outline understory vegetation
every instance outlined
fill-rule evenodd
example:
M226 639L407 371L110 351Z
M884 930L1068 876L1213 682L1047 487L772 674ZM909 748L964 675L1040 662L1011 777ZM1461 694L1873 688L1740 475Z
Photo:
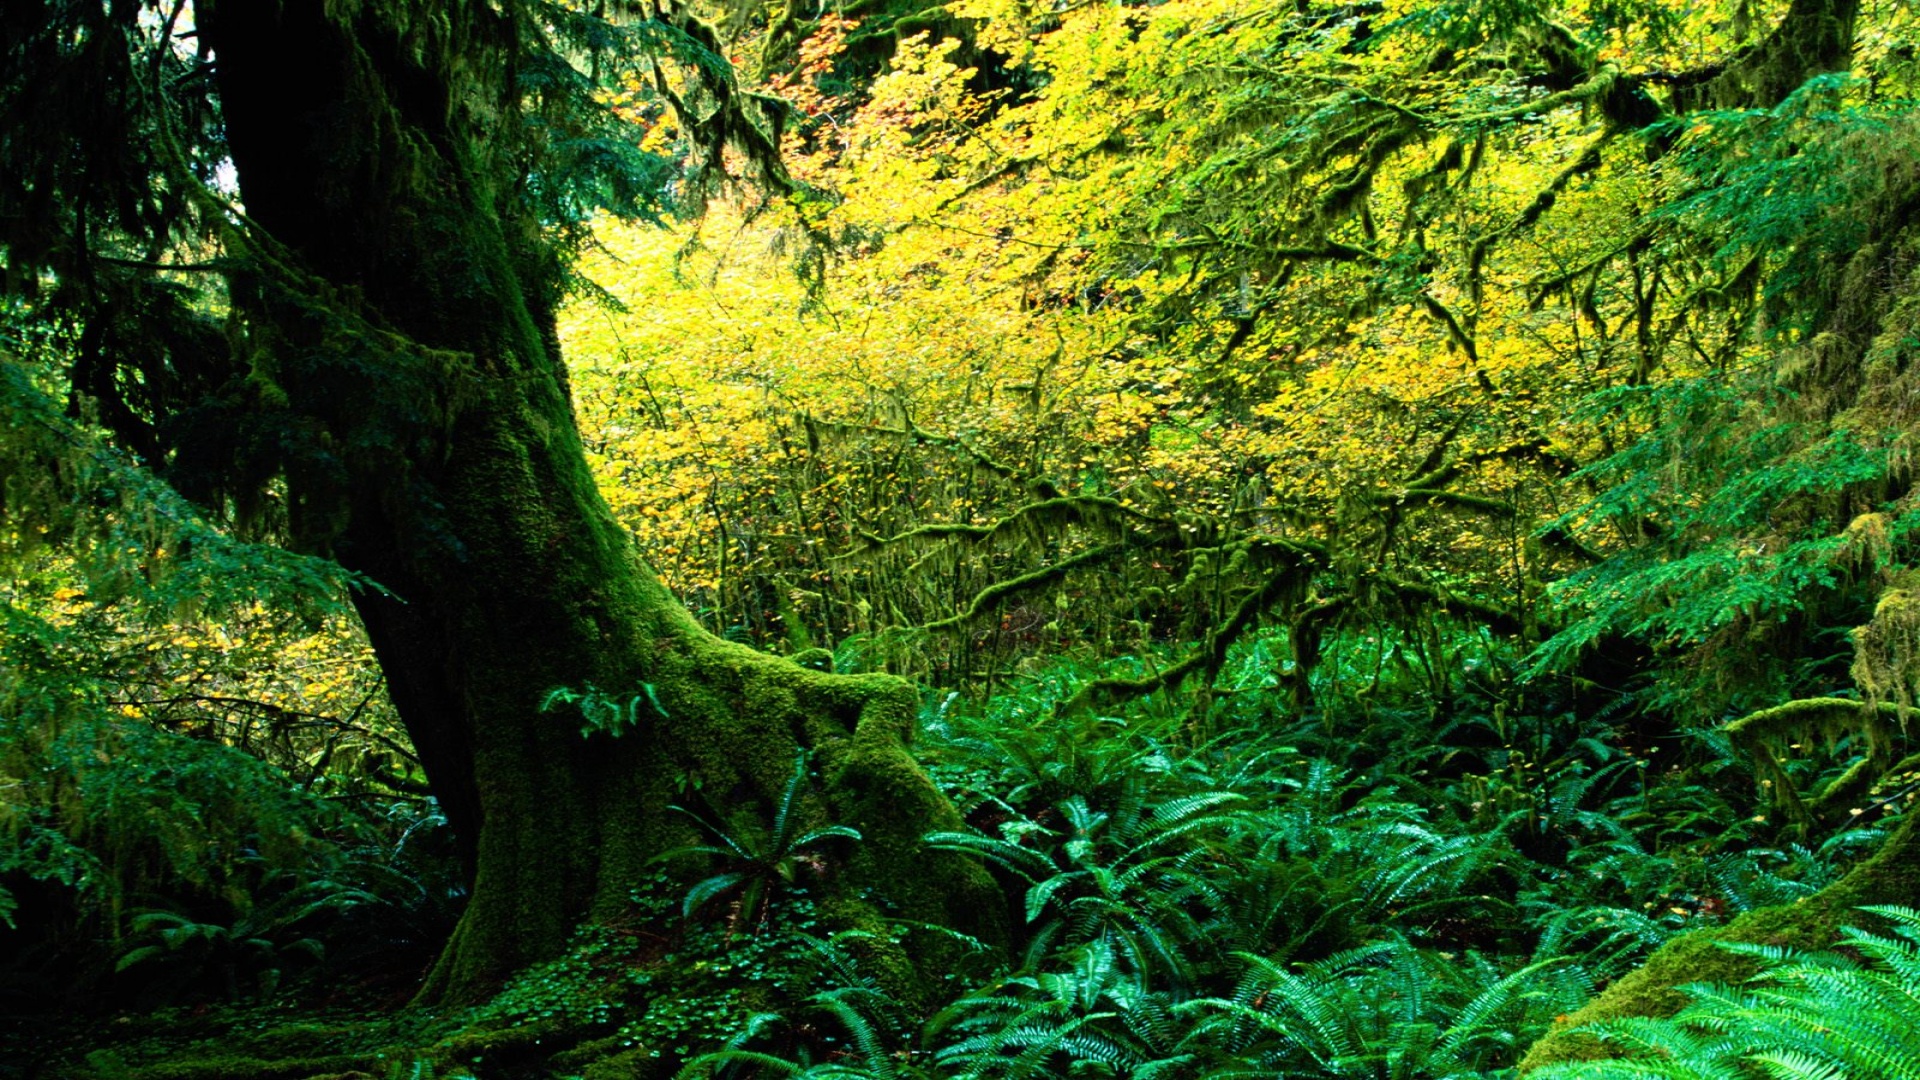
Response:
M704 1076L1505 1076L1546 1032L1675 936L1814 895L1875 848L1909 796L1889 788L1842 829L1811 836L1770 812L1750 763L1715 731L1645 737L1630 724L1564 713L1509 719L1478 674L1515 662L1462 637L1453 717L1437 718L1413 669L1369 680L1372 701L1292 720L1275 707L1268 640L1256 638L1230 655L1223 677L1241 688L1198 718L1178 699L1062 718L1059 705L1104 669L1060 661L980 701L930 691L919 720L921 758L968 824L927 841L984 860L1018 920L1007 951L911 920L839 928L812 886L848 832L766 820L733 835L708 822L687 854L718 874L692 884L663 872L633 883L631 908L471 1011L399 1011L460 891L429 806L291 794L283 777L213 740L150 733L168 747L116 746L142 782L115 801L99 768L74 764L79 797L107 807L89 829L48 814L64 831L11 873L44 884L22 892L14 933L69 927L56 955L15 954L8 1012L36 1013L53 987L102 1011L77 1025L18 1024L9 1034L20 1053L66 1054L72 1075L465 1075ZM1767 967L1760 983L1699 989L1678 1022L1612 1020L1594 1032L1680 1076L1737 1076L1739 1060L1905 1062L1912 1069L1919 913L1878 908L1838 953L1743 947ZM212 830L210 788L247 808L224 825L245 831L216 881L189 863L132 865L132 848L163 855L153 823ZM907 993L874 939L912 945L922 937L960 946L939 983ZM1853 756L1838 742L1802 758L1795 779L1814 784L1845 769ZM1536 1075L1649 1076L1618 1063L1554 1068ZM1909 1075L1888 1065L1856 1065L1859 1075ZM74 723L70 739L100 739L99 731Z
M515 179L475 204L550 241L481 230L565 306L528 302L510 328L565 360L551 402L499 389L538 381L501 358L407 339L414 322L359 305L396 278L307 267L248 215L271 202L231 148L192 4L51 4L1 35L0 334L0 1078L838 1078L1920 1079L1920 570L1913 440L1920 418L1920 19L1904 1L1487 2L719 3L626 13L505 0L438 22L385 0L345 6L291 1L401 88L382 125L420 108L513 128L417 189L504 167ZM494 768L550 767L555 746L593 777L548 839L503 858ZM452 536L444 494L541 485L579 477L588 536L540 502L513 536ZM76 195L53 101L111 87L114 198ZM630 646L653 667L580 678L499 672L558 632ZM366 520L516 568L509 585L374 557ZM624 602L589 579L545 623L522 610L576 548L645 577ZM930 920L907 856L981 901L966 926ZM482 39L518 58L499 102L456 92ZM576 867L558 951L540 882ZM688 613L617 621L660 581ZM512 973L446 960L483 932ZM467 915L506 880L521 890L486 927ZM381 208L373 234L418 221Z

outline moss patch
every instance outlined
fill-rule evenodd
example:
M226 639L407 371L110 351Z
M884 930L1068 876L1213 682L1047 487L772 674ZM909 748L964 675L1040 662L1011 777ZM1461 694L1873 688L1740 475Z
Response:
M1695 932L1673 940L1654 953L1642 967L1621 979L1585 1006L1556 1023L1552 1031L1534 1044L1519 1066L1522 1074L1553 1064L1613 1057L1601 1041L1576 1029L1595 1022L1630 1017L1667 1017L1676 1013L1690 1000L1680 987L1699 982L1738 983L1756 974L1757 961L1719 948L1720 943L1753 943L1814 950L1833 944L1843 926L1869 924L1873 918L1857 908L1876 904L1914 905L1920 898L1920 834L1914 817L1908 817L1875 855L1840 881L1805 901L1748 912L1722 927Z

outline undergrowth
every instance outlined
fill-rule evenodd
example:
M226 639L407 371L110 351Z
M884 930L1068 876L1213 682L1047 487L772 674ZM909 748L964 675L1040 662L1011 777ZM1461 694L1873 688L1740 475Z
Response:
M1828 835L1809 835L1772 816L1749 766L1713 732L1656 732L1624 713L1550 714L1551 697L1517 701L1483 669L1466 668L1444 721L1388 677L1368 702L1323 695L1321 710L1285 720L1262 700L1263 651L1238 649L1221 681L1248 691L1217 696L1205 712L1153 697L1115 715L1059 708L1098 669L1064 662L981 702L930 693L921 716L920 756L966 823L926 842L980 861L1000 884L1019 927L1009 952L910 921L850 926L805 886L857 833L832 827L799 837L778 817L759 834L720 834L702 820L671 866L634 885L626 913L582 931L568 954L523 973L481 1008L312 1030L263 1021L259 994L306 1011L330 969L282 962L305 948L302 930L417 905L421 874L289 880L226 925L198 924L159 909L132 919L122 967L174 971L204 987L191 1039L137 1025L53 1075L157 1077L197 1047L294 1047L372 1077L542 1076L1002 1078L1507 1077L1536 1038L1677 934L1814 893L1872 848L1901 800ZM1722 1009L1772 990L1708 992L1673 1028L1617 1026L1600 1034L1685 1060L1725 1048L1705 1035ZM925 934L959 943L961 960L916 1008L903 1004L883 956ZM1838 961L1797 958L1773 977L1799 987ZM1843 768L1850 748L1841 743L1794 766L1808 772ZM367 992L342 1004L385 1015L394 1003ZM288 970L286 984L247 973Z
M1812 839L1769 817L1750 770L1711 732L1650 734L1624 716L1516 715L1483 669L1464 668L1453 716L1436 726L1432 710L1391 706L1418 696L1386 693L1283 723L1259 700L1261 651L1249 647L1225 677L1255 691L1221 696L1204 716L1150 699L1123 715L1060 712L1078 684L1100 672L1064 664L981 704L937 694L923 712L923 756L970 826L928 840L984 861L1023 922L1015 954L961 985L945 1007L913 1016L887 1001L851 959L827 964L828 981L801 1002L742 1024L723 1047L687 1062L680 1077L1505 1077L1535 1038L1677 934L1815 893L1880 838L1885 819ZM1845 763L1845 746L1799 768L1835 770Z

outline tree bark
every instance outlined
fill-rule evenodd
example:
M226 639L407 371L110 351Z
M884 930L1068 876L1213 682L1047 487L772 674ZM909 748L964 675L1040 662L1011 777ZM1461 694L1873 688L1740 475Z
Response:
M1778 105L1814 75L1847 70L1851 62L1856 25L1861 7L1859 0L1793 0L1780 22L1762 39L1733 57L1717 75L1696 87L1677 88L1674 100L1676 111L1686 112L1698 109L1766 109Z
M822 780L806 811L812 819L855 825L864 835L837 879L844 920L873 914L855 897L875 891L909 917L999 937L998 893L977 867L919 846L922 833L959 822L903 748L917 704L909 686L885 677L837 677L800 668L706 635L640 561L594 485L581 448L552 324L558 269L527 199L517 63L525 27L508 4L224 0L200 5L200 26L214 50L220 99L246 213L258 230L232 300L255 368L245 390L277 428L244 436L278 440L287 464L287 515L297 540L379 583L356 600L402 716L472 871L472 899L422 994L428 1000L474 1000L515 969L558 953L581 920L618 914L655 855L687 838L667 806L697 788L713 812L748 830L769 811L803 747L814 749ZM549 690L593 688L646 704L634 730L581 736L579 717L541 711Z

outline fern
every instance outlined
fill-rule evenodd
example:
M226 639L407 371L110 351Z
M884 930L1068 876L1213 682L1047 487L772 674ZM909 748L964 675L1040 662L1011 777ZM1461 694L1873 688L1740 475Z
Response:
M772 892L795 881L798 867L829 839L862 840L861 832L849 826L835 824L801 831L801 796L810 773L810 754L803 750L797 757L764 837L745 830L730 830L680 806L672 807L700 824L716 842L677 847L654 857L656 862L696 855L720 859L726 869L696 882L686 893L682 906L683 917L690 918L711 901L739 889L741 893L736 925L756 927L762 922Z
M1598 1023L1583 1029L1615 1045L1625 1055L1622 1060L1556 1065L1535 1073L1542 1080L1658 1076L1682 1080L1743 1080L1755 1071L1768 1077L1816 1080L1843 1077L1920 1078L1920 911L1900 906L1862 909L1888 920L1892 935L1848 927L1840 944L1856 951L1867 961L1864 965L1838 953L1802 953L1778 948L1743 946L1736 949L1762 959L1768 965L1742 988L1695 984L1684 988L1693 1001L1672 1019L1635 1018Z
M1386 941L1337 954L1319 962L1290 968L1260 956L1242 956L1246 971L1231 998L1196 999L1177 1008L1199 1022L1192 1042L1219 1046L1235 1060L1208 1073L1210 1079L1282 1075L1380 1078L1474 1076L1511 1065L1533 1036L1547 1027L1556 1011L1582 999L1592 989L1592 979L1568 958L1547 958L1506 973L1481 958L1441 956L1398 941Z

